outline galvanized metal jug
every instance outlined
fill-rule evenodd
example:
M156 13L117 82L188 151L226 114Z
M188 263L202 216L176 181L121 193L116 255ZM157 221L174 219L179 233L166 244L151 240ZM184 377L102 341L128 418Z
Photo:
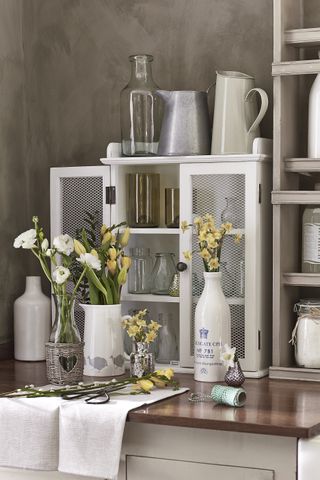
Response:
M165 108L161 129L160 138L158 148L158 155L206 155L210 153L211 133L211 129L207 96L207 92L203 91L171 91L157 90L157 94L164 100Z

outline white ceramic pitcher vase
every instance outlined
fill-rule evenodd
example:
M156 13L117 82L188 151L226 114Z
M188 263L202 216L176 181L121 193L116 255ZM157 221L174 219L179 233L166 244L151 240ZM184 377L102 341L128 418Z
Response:
M100 377L105 376L115 376L125 374L124 356L123 330L121 326L121 320L127 318L132 318L128 315L121 317L121 304L109 305L90 305L80 304L85 312L84 345L84 375Z
M260 88L254 88L254 78L241 72L227 71L217 71L216 88L214 108L212 140L211 154L223 154L252 153L252 149L253 141L256 137L260 137L260 130L259 126L268 108L268 97L266 92ZM257 93L260 97L261 101L260 111L258 111L257 98Z

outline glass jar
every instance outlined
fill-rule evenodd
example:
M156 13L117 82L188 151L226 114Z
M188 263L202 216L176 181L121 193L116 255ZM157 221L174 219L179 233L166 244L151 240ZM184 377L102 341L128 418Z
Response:
M234 197L227 197L225 198L226 202L226 206L222 212L221 215L221 221L224 223L229 222L231 223L233 228L237 228L238 221L236 211L236 198Z
M150 255L150 248L143 248L137 247L135 248L131 248L130 251L132 262L131 268L129 269L128 276L128 292L135 294L146 294L151 292L150 278L152 270L153 261Z
M158 227L160 220L160 175L151 173L134 173L132 174L127 174L127 222L130 227L143 228Z
M302 273L320 273L320 205L310 205L305 208L302 219ZM320 190L320 182L315 185L315 190Z
M129 83L122 91L120 95L121 138L123 155L128 156L148 156L157 154L160 132L163 108L163 104L161 98L154 93L159 89L152 77L152 73L151 64L154 58L150 55L141 54L128 56L131 64L131 77Z
M168 228L179 228L179 213L180 209L179 202L179 188L165 188L165 223Z
M291 342L295 347L295 357L297 365L308 368L320 368L320 299L305 299L296 304L294 310L298 313L298 318L292 334Z
M168 295L170 287L173 277L176 272L176 269L174 261L174 253L155 253L156 261L152 272L151 279L151 293L158 295Z

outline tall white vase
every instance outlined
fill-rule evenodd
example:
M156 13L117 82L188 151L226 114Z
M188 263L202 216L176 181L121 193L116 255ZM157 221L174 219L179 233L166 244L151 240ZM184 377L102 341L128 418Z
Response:
M123 330L121 326L121 320L130 316L121 317L121 304L109 305L90 305L80 304L85 312L84 341L84 375L97 377L123 375L125 370L124 356Z
M41 292L41 280L40 276L26 276L26 288L24 294L14 301L14 355L15 359L23 361L40 361L45 360L45 343L48 342L51 329L51 311L50 307L51 303L49 298Z
M312 85L309 96L308 128L308 158L320 158L320 74L318 74L315 79Z
M195 312L194 351L194 377L196 381L213 382L223 381L226 370L220 359L221 352L223 345L231 343L231 324L230 309L222 290L221 285L221 272L204 272L205 286L197 305Z

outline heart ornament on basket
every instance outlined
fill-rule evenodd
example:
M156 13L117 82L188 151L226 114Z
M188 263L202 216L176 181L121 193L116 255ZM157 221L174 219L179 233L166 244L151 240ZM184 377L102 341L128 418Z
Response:
M62 368L68 373L72 371L76 366L78 361L78 357L76 355L70 354L72 355L65 356L63 355L59 357L59 362Z

